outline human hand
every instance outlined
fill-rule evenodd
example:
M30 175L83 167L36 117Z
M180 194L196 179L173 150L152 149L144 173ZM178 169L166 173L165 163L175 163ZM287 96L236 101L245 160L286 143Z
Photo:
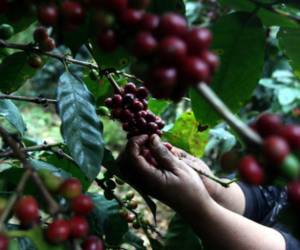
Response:
M133 186L143 191L160 200L175 209L181 211L189 205L193 205L194 200L200 200L200 204L210 200L211 199L199 175L194 169L190 167L183 161L178 158L168 150L156 135L151 136L143 135L144 136L135 137L130 140L127 145L126 148L119 158L119 163L123 174ZM148 147L151 153L157 162L158 166L155 166L146 160L142 153L144 147Z

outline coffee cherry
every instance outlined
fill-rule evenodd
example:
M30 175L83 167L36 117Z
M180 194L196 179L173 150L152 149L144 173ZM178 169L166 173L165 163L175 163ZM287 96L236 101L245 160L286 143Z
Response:
M125 11L126 11L128 3L128 0L110 0L105 3L105 4L108 9L116 12L121 13Z
M69 0L65 1L64 1L61 6L61 11L62 17L63 17L65 22L72 25L79 25L84 22L85 15L84 11L80 3Z
M187 29L187 23L185 19L182 16L175 13L168 13L163 16L162 17L160 21L159 28L161 34L167 36L167 35L182 36L186 33Z
M95 27L99 28L99 30L103 30L111 28L114 25L115 21L115 16L109 13L105 12L101 11L96 11L93 18Z
M75 198L71 201L71 207L73 211L74 212L79 215L85 216L92 212L93 208L93 202L91 198L83 194Z
M33 35L34 37L35 42L39 43L43 43L49 36L48 35L47 29L43 27L39 27L37 28L36 28Z
M156 119L155 115L151 114L152 113L147 113L145 117L146 121L149 122L155 122L156 120Z
M176 63L182 62L182 61L185 57L187 53L187 47L185 42L179 38L172 36L170 36L165 38L159 43L158 54L161 59L162 60L166 62L178 62Z
M280 117L276 115L272 114L266 113L259 117L256 123L256 126L258 133L264 137L271 136L269 135L279 134L282 127L282 121Z
M219 65L219 59L217 55L207 50L205 50L201 55L201 59L202 59L207 63L209 67L211 72L215 72L218 69Z
M0 27L0 38L6 40L12 37L14 33L14 29L11 25L7 24L1 24Z
M264 141L263 150L265 156L267 160L268 160L272 163L278 165L282 164L282 163L290 152L290 149L288 144L283 138L276 136L273 136L269 137Z
M299 209L300 207L300 182L298 181L294 182L293 182L288 185L288 199L295 208Z
M128 109L124 109L123 111L122 109L120 116L120 120L123 122L130 122L133 118L134 116L132 112Z
M156 123L152 122L148 123L148 126L147 126L149 130L150 133L155 133L158 129L158 127Z
M222 170L226 171L227 172L231 172L235 170L237 168L239 160L240 160L239 154L235 151L228 151L221 156L220 163Z
M121 95L117 94L113 96L112 100L112 104L114 108L120 107L121 106L123 101L123 97Z
M37 69L42 67L43 65L43 61L41 57L37 55L31 55L30 57L29 55L28 62L28 63L32 68Z
M56 6L54 5L44 5L40 7L38 11L38 18L40 23L46 26L54 26L57 24L58 20L58 11Z
M119 119L121 115L122 109L120 108L116 108L118 109L113 109L111 113L113 118L115 119Z
M72 199L80 196L82 192L82 186L79 180L74 178L70 178L66 180L65 180L60 187L60 194L64 197L68 199Z
M280 134L289 144L292 149L295 150L299 150L300 148L300 126L292 125L288 125L286 126L285 126L281 129Z
M53 50L54 48L55 50L56 44L54 40L55 39L49 38L47 38L46 40L41 43L40 44L40 49L45 52L49 52Z
M123 105L128 106L132 105L133 102L135 97L133 96L135 95L128 93L130 94L126 94L123 99Z
M178 74L176 68L170 67L158 67L160 68L155 68L152 72L152 77L154 84L157 84L161 86L162 88L162 84L165 87L169 88L169 89L176 84Z
M202 81L208 81L210 75L209 72L209 68L207 64L202 60L196 57L187 57L183 62L182 69L185 79L191 83L194 84L196 84Z
M140 56L145 56L150 55L156 50L157 46L157 42L155 38L151 33L147 32L142 32L138 33L135 39L135 43L134 50L135 55L139 57Z
M144 14L141 20L140 25L141 30L144 30L153 31L157 29L159 25L160 20L159 16L152 14L147 13L145 14Z
M128 191L126 194L125 199L128 200L132 200L134 198L135 194L133 191Z
M161 120L156 121L156 123L159 129L163 129L165 125L165 122L164 121L160 119Z
M84 218L79 216L75 216L69 220L70 228L70 233L73 238L85 238L88 234L89 230L89 226L87 220Z
M82 249L85 250L105 250L105 246L102 240L99 238L95 236L90 236L83 242L82 247Z
M118 47L118 42L116 34L113 30L109 29L107 30L102 32L98 35L97 40L97 44L103 51L107 52L111 52L115 51Z
M137 27L141 21L143 16L143 12L139 10L132 9L128 9L124 11L123 11L120 18L121 19L121 23L128 28L132 28L130 29Z
M141 88L138 88L136 93L136 97L140 99L146 99L148 97L148 93L149 94L147 89L143 87L139 87Z
M17 218L20 220L21 224L25 225L29 225L38 221L40 216L39 215L39 207L37 202L35 198L31 196L25 196L21 198L20 198L17 203L15 209L15 213Z
M70 226L70 224L66 221L62 219L58 219L58 220L53 221L48 227L46 231L46 236L49 242L55 244L59 244L64 242L68 240L70 236L71 231Z
M138 100L134 100L134 102L132 104L132 109L136 112L140 111L144 109L144 106L142 102Z
M132 213L128 213L126 219L125 219L128 223L132 223L135 219L135 215Z
M280 172L289 180L294 180L298 178L300 173L300 163L298 159L295 155L291 154L287 155L289 156L286 156L283 162L280 167Z
M49 170L43 169L44 170L40 170L38 173L47 189L51 192L54 193L58 192L62 184L62 179L59 177L51 173Z
M8 236L6 236L1 233L0 236L0 250L8 250L9 248L9 239L6 237Z
M107 98L107 100L106 98L104 103L106 107L111 108L113 107L113 102L112 98Z
M138 202L134 200L132 200L131 202L130 200L129 207L132 209L136 209L138 206Z
M127 93L136 93L136 85L133 83L129 83L125 85L124 88L124 92Z
M256 185L261 185L264 181L265 177L264 176L264 172L262 168L259 164L254 157L250 156L245 156L240 160L238 168L239 169L239 173L242 179L251 184Z
M185 38L189 48L190 53L193 55L201 55L201 53L209 48L211 44L212 38L211 32L207 29L203 28L193 28L187 33Z

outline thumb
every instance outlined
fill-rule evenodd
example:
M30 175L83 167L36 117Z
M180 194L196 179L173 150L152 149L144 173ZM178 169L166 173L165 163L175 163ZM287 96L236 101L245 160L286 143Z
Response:
M175 163L177 159L174 156L166 147L161 141L159 137L156 135L154 135L150 137L150 150L152 154L157 161L159 166L160 166L169 170L173 170L175 168L174 163Z

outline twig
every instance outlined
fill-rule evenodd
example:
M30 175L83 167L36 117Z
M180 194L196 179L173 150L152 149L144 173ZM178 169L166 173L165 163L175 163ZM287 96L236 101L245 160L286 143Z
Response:
M7 99L19 101L31 102L33 103L45 105L50 104L56 104L57 102L57 100L44 98L42 97L34 97L20 96L8 95L4 94L0 94L0 99Z
M124 205L123 201L117 196L112 192L113 198L116 200L120 207L124 207L130 211L130 212L134 214L137 219L138 219L138 214L135 210L128 207ZM161 239L163 238L162 234L158 231L154 225L149 224L145 225L153 232L155 232ZM102 180L96 179L97 184L104 190L108 189L107 188L105 185Z
M216 110L231 127L235 129L238 134L245 139L245 141L249 143L249 144L253 144L257 146L261 146L262 144L262 138L256 133L251 129L243 122L234 115L228 108L219 98L210 88L206 83L199 83L195 88L200 95Z
M55 201L46 188L38 175L34 170L29 161L27 160L25 152L21 150L20 146L19 145L8 133L4 128L0 127L0 135L7 144L7 145L11 147L14 153L15 157L17 157L21 162L24 168L30 172L31 173L30 175L37 186L40 190L45 199L48 204L49 209L49 213L54 215L55 214L59 212L60 208L56 201Z
M64 158L72 162L73 163L77 164L73 158L67 154L61 149L59 149L51 148L51 151L56 154L60 157Z
M267 3L258 2L257 0L248 0L257 6L263 8L272 12L288 18L298 23L300 23L300 17L292 15L288 13L278 9L273 6L276 2L271 5Z
M22 193L27 182L32 173L31 169L27 169L22 176L16 188L14 193L11 195L9 200L5 208L5 209L2 213L0 219L0 230L1 232L4 228L4 224L18 198Z
M29 147L25 148L21 148L21 151L25 152L23 153L31 152L44 151L48 150L52 150L52 148L61 146L63 144L59 143L55 143L51 144L45 144ZM5 158L14 156L14 151L10 150L8 150L8 151L0 153L0 158Z
M106 75L106 76L109 81L113 87L116 94L117 93L121 93L121 90L117 83L113 77L113 74L111 73L107 74Z

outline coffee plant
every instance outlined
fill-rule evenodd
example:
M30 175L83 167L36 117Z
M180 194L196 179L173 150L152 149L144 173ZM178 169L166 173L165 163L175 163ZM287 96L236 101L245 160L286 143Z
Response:
M157 250L180 249L203 249L199 239L178 215L173 216L166 233L157 226L157 204L146 194L129 186L124 189L125 180L116 161L121 149L116 147L117 141L106 141L111 122L126 134L120 143L126 145L126 139L145 134L161 136L168 151L176 146L197 157L203 157L214 170L213 175L195 169L198 173L226 187L239 180L255 185L273 185L287 187L290 205L283 218L297 218L296 211L300 206L300 118L299 47L300 4L296 1L230 0L215 1L171 0L0 0L0 135L2 139L0 157L0 250L15 249L76 249L90 250L119 249L152 249ZM32 120L33 128L28 127L21 112L37 104L59 116L62 141L48 142L43 138L31 138L29 131L41 125ZM141 153L153 167L160 167L146 145ZM216 176L234 172L235 178L228 182ZM50 122L43 124L47 130L54 126ZM298 219L294 219L294 228L299 228Z

